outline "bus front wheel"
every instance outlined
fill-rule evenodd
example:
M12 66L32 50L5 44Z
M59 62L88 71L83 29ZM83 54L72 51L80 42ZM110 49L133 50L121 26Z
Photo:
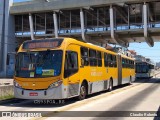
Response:
M86 85L83 83L80 88L80 93L78 98L80 99L78 100L82 100L86 98L87 92Z

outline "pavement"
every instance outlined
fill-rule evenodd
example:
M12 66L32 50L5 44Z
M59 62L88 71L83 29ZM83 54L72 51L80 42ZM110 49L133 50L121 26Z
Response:
M11 85L13 85L13 79L1 78L0 81L0 86Z
M160 99L159 95L160 87L159 83L160 83L159 79L152 79L147 81L147 80L143 83L120 92L118 92L115 94L110 95L107 97L103 97L99 99L94 99L94 101L92 101L86 104L82 104L80 105L67 110L71 112L66 113L62 111L55 117L53 117L43 118L39 120L52 120L52 119L56 120L60 120L64 119L64 117L65 116L75 116L73 117L68 117L64 120L73 120L77 119L77 115L79 120L84 120L82 119L89 120L98 120L96 119L105 120L160 120L160 118L152 116L152 114L156 114L156 112L160 110L160 105L159 103ZM107 117L107 115L111 116L113 117ZM121 118L117 116L122 115ZM145 115L147 114L148 116Z

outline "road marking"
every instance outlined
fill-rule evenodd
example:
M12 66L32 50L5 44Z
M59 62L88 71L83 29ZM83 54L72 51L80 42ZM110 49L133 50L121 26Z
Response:
M86 99L82 101L79 101L75 103L68 105L58 109L55 111L48 111L51 113L46 113L45 116L49 116L49 115L53 114L58 115L55 113L58 113L69 110L73 108L76 108L81 106L85 104L87 104L93 101L98 100L102 98L107 97L114 94L119 93L123 91L137 87L141 85L145 85L146 84L142 84L143 82L142 83L137 83L133 85L123 87L123 88L116 89L113 91L98 95L99 96L96 96ZM33 118L30 120L44 120L48 118L49 117L42 117L38 118ZM55 115L51 115L53 116Z

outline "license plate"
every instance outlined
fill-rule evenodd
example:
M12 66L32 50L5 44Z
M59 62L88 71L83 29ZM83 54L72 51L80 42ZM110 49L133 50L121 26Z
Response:
M30 95L28 96L38 96L38 93L34 92L32 92L28 94Z

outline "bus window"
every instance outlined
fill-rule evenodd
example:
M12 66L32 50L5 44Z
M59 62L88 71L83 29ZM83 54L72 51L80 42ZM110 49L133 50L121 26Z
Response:
M149 65L149 69L154 69L154 65Z
M131 67L133 70L134 66L134 61L131 61Z
M108 67L108 62L107 53L104 53L104 63L105 67Z
M98 67L101 67L102 65L102 57L101 52L97 51L97 55L98 63Z
M64 78L68 77L76 73L77 71L78 73L78 54L75 52L71 51L67 51L66 54L65 64L64 73Z
M117 67L117 63L116 56L114 55L112 55L113 61L113 66L116 67Z
M113 67L113 56L110 54L108 54L108 61L109 67Z
M127 59L125 59L125 67L126 69L128 65L127 64Z
M115 56L115 67L117 67L117 56Z
M126 68L129 68L129 61L130 60L126 59Z
M125 68L125 60L126 59L122 58L122 67Z
M132 70L134 67L134 63L135 62L131 61L131 66Z
M91 50L90 48L89 52L89 56L90 66L97 66L97 64L96 51L95 50Z
M128 68L131 68L131 60L128 60Z
M128 68L131 68L131 62L132 61L128 60Z
M84 66L88 66L89 65L88 52L88 48L82 47L81 48L81 59L85 62L82 63L81 61L81 65Z

